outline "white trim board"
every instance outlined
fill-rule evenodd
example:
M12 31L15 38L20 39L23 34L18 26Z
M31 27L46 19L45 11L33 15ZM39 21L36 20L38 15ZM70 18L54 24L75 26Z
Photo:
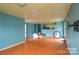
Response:
M71 50L69 46L69 42L67 42L67 46L70 53L70 55L71 53L72 55Z
M16 44L14 44L10 46L6 47L2 49L0 49L0 51L2 51L13 47L21 44L25 43L25 41L21 42L20 42Z

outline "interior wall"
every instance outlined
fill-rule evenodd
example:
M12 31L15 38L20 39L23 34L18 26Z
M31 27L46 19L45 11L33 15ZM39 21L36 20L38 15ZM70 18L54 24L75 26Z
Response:
M41 24L36 24L30 23L26 23L26 27L27 25L26 29L27 31L26 32L27 38L29 38L33 37L33 33L37 33L41 32Z
M24 35L25 37L24 32L25 34L24 30L25 32L24 27L25 24L24 19L23 19L13 16L8 15L0 12L0 49L6 48L12 45L26 41L25 40L25 39Z
M27 32L26 30L27 38L30 38L34 35L32 34L36 32L35 25L35 24L30 23L26 23L27 28L26 26Z
M75 55L79 54L79 32L75 32L73 28L74 27L69 27L68 29L68 23L71 24L73 24L74 21L79 20L79 3L74 4L76 3L72 4L72 6L69 13L68 14L65 20L66 24L66 29L67 33L66 37L67 35L67 40L68 44L71 54Z
M60 38L64 38L64 22L57 22L55 26L55 29L42 29L41 32L45 34L46 34L47 37L54 37L54 33L55 31L59 31L60 33ZM41 24L41 26L42 26L42 25Z

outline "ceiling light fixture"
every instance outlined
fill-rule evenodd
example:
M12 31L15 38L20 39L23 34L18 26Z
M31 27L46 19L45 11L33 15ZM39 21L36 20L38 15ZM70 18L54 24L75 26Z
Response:
M21 7L25 7L27 5L24 3L16 3L17 6Z

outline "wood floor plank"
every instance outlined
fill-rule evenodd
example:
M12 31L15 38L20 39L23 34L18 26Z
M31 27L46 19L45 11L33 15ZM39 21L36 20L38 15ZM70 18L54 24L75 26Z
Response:
M70 55L70 53L67 46L66 40L60 40L60 38L46 38L44 39L36 39L38 40L27 39L27 41L23 44L21 44L17 46L10 48L0 52L1 55Z

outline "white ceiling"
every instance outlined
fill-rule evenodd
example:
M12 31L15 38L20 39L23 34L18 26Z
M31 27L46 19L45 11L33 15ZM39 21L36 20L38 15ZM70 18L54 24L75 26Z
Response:
M23 7L21 7L16 4L12 4L8 3L10 4L0 4L0 11L8 14L23 18L25 18L26 23L27 22L36 23L50 23L59 21L63 21L67 14L71 5L72 4L67 3L63 3L62 5L62 3L58 4L60 3L45 3L41 4L43 3L39 4L41 3L37 4L39 3L33 4L35 3L29 3L27 4Z

